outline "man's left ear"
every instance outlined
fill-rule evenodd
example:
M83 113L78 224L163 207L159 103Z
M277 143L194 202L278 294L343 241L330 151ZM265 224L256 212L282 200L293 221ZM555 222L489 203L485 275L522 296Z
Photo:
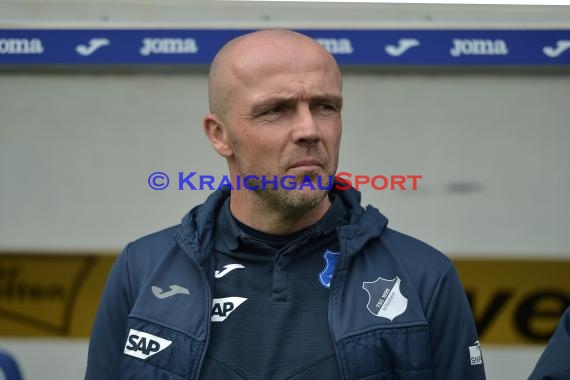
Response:
M222 156L227 158L233 154L233 152L228 143L228 135L226 127L220 119L214 114L208 114L204 119L204 131L211 144L216 151Z

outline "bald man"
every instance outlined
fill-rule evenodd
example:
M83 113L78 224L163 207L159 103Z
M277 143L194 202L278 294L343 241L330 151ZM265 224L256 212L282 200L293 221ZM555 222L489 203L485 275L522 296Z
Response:
M334 58L314 40L292 31L264 30L237 37L222 48L211 65L209 88L210 113L204 118L204 130L213 148L226 160L232 184L211 194L205 202L191 210L178 225L129 243L115 263L107 282L91 335L86 379L93 379L462 379L485 379L482 358L470 308L453 265L443 254L422 242L388 228L386 219L376 208L360 206L360 194L354 189L340 191L334 184L342 127L342 78ZM281 186L283 178L312 185L292 188ZM247 188L240 187L240 180L247 177Z
M336 172L341 133L342 82L340 72L332 56L313 40L301 35L284 31L264 31L238 38L227 44L214 59L210 74L209 96L211 113L204 118L205 131L215 150L227 160L230 177L253 175L259 178L283 177L291 174L298 178L309 176L316 181L319 176L327 180ZM309 187L301 190L287 190L279 186L271 191L233 191L230 198L230 208L233 216L254 229L271 234L282 235L296 232L319 221L330 207L327 190L314 190Z

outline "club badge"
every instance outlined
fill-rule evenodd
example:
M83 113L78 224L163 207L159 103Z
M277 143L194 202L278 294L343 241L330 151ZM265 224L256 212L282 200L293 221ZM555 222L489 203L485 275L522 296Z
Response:
M340 254L339 252L334 252L328 249L327 249L323 255L325 262L325 268L320 272L319 276L319 280L322 285L326 288L330 288L330 285L334 271L336 267Z
M362 287L368 294L369 298L367 308L374 316L386 318L392 321L398 316L405 312L407 308L408 300L400 291L400 278L396 276L393 280L387 280L381 277L372 282L363 282Z

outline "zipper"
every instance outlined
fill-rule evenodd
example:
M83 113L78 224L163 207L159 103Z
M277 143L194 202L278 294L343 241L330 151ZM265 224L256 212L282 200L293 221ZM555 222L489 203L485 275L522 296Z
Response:
M332 325L333 311L333 291L335 283L336 276L344 255L344 251L341 244L340 237L339 238L339 244L340 256L332 276L329 289L329 299L328 316L329 330L330 336L332 340L333 347L337 361L338 369L340 372L341 378L344 378L344 373L342 365L337 347L336 340Z
M211 321L212 299L212 292L207 275L194 257L192 252L188 252L184 247L186 246L180 241L180 236L177 236L176 239L178 245L189 257L196 266L201 276L202 281L205 287L206 299L206 324L207 322L206 339L205 344L199 361L195 379L199 379L203 364L204 364L206 354L210 339L211 331Z
M206 307L207 313L206 322L207 324L206 339L202 354L199 362L196 374L196 379L199 379L203 364L204 364L206 354L209 344L211 332L211 320L212 298L212 294L210 285L206 274L202 268L198 265L197 265L201 275L206 291Z

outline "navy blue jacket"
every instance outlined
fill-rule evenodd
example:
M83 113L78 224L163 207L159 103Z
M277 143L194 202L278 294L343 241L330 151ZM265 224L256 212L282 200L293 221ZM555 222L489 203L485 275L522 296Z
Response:
M403 379L469 380L485 378L480 349L472 315L465 293L451 261L435 249L413 238L387 228L387 220L376 208L360 206L360 193L352 189L336 193L351 211L351 223L338 229L340 256L331 282L328 319L340 370L344 379ZM213 193L206 202L190 211L179 225L147 236L128 244L115 263L107 281L93 328L89 348L86 379L197 379L208 345L212 304L212 285L214 280L213 247L216 215L230 191L225 189ZM162 297L166 291L179 292L184 296Z
M528 380L570 380L570 307L568 307L562 316L557 328L550 340L545 350L542 354Z

